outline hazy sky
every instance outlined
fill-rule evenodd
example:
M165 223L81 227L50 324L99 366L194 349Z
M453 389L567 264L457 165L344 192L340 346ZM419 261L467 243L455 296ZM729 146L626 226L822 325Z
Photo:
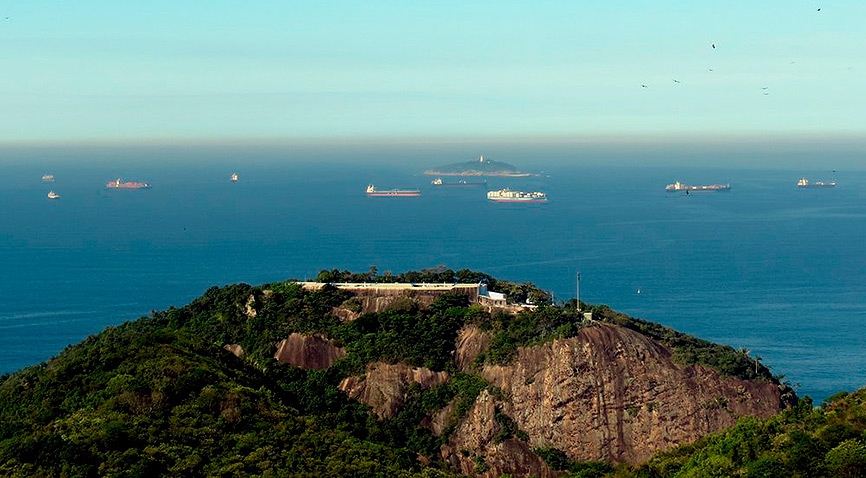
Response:
M811 1L727 1L509 2L175 1L121 2L116 1L3 0L0 9L0 142L56 140L202 138L411 137L655 135L710 136L720 134L866 134L866 2L853 0Z

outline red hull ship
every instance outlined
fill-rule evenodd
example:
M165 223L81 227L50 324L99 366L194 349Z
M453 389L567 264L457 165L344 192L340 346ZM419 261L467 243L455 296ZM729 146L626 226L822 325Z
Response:
M151 185L149 183L141 182L123 182L120 178L113 181L109 181L106 185L107 188L112 189L144 189L151 188Z

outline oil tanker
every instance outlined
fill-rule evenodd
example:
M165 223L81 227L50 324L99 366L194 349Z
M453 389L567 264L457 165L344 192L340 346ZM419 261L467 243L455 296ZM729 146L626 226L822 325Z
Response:
M695 192L720 192L729 191L731 187L730 184L718 184L694 186L676 181L674 184L668 184L664 189L669 192L682 192L686 193Z
M421 195L421 191L417 189L398 189L376 190L374 185L371 184L366 187L366 193L367 197L416 197Z
M109 181L105 186L110 189L144 189L151 188L151 185L149 183L141 182L124 182L119 178L115 180Z
M487 198L492 201L497 202L538 203L545 203L549 200L544 192L533 192L513 191L507 188L499 190L491 191L487 192Z

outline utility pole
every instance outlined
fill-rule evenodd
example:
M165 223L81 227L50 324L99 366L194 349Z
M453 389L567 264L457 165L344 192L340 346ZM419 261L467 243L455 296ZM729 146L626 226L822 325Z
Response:
M576 308L579 313L580 311L580 274L579 269L576 274Z

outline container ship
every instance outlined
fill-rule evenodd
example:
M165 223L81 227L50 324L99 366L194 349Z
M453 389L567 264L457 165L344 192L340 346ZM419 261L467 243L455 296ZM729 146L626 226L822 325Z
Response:
M816 181L811 183L805 178L801 178L797 183L797 188L834 188L836 185L836 180L829 182Z
M455 183L448 183L444 182L440 177L435 179L430 182L435 187L487 187L487 181L473 182L466 180L460 180Z
M151 185L149 183L141 182L123 182L120 178L113 181L109 181L106 185L107 188L112 189L144 189L151 188Z
M421 195L421 191L416 189L398 189L376 190L373 184L369 184L366 189L366 193L367 197L416 197Z
M55 179L54 175L48 174L46 174L42 176L42 181L45 182L53 182L56 180Z
M706 185L694 186L676 181L674 184L668 184L664 189L669 192L683 192L687 193L694 192L718 192L729 191L731 187L730 184L722 184Z
M533 192L513 191L508 188L504 189L487 192L487 198L492 201L497 202L509 202L532 203L545 203L549 200L544 192Z

